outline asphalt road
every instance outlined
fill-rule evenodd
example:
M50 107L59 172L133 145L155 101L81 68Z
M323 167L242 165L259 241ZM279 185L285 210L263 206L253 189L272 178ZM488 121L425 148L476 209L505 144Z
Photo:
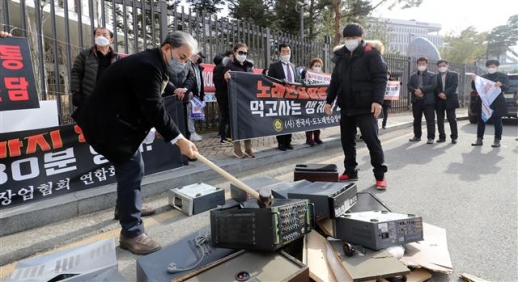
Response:
M363 144L359 143L358 158L360 171L359 190L367 189L378 196L394 212L421 214L425 222L447 229L449 249L455 273L451 275L434 275L432 281L458 281L460 273L468 273L491 281L518 282L518 223L517 219L518 183L518 143L515 139L518 134L518 126L516 120L505 123L503 146L497 149L491 148L493 128L490 124L486 130L486 144L481 147L473 147L469 144L475 140L476 126L465 122L459 122L459 144L441 143L428 145L423 142L409 144L408 139L412 136L410 128L381 135L389 170L387 177L389 186L386 192L375 191L368 152ZM190 217L168 209L166 195L160 195L146 201L150 206L159 207L160 213L144 221L149 235L165 246L209 224L208 212ZM51 236L52 230L68 230L77 234L76 239L61 243L65 247L83 243L111 236L118 236L119 228L117 223L111 219L112 211L108 210L57 224L33 234L25 233L26 249L31 248L31 239L34 245ZM242 179L260 176L273 176L284 181L292 181L294 163L335 163L343 170L343 155L340 147L319 154L280 163L275 166L257 168L237 175ZM119 271L130 281L136 281L135 262L137 256L117 248ZM228 190L229 183L220 179L208 183ZM9 267L4 267L0 280L4 280Z

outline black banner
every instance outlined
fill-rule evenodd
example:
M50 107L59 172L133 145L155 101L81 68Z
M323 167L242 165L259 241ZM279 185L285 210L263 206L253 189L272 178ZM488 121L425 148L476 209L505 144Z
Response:
M104 157L93 150L85 141L79 126L73 124L42 129L24 131L0 134L0 209L25 204L116 182L114 168ZM140 148L145 164L145 175L180 167L186 163L178 148L160 138L155 140L150 144L142 144ZM183 120L182 102L172 98L167 98L164 102L169 113L183 131Z
M232 139L239 140L313 130L340 125L340 111L333 108L333 116L327 116L324 112L324 107L326 103L326 93L328 85L305 85L294 83L285 83L269 77L250 73L238 72L232 72L229 84L229 96Z
M29 47L27 38L10 37L8 38L0 38L0 111L34 108L39 108L39 102L36 88Z

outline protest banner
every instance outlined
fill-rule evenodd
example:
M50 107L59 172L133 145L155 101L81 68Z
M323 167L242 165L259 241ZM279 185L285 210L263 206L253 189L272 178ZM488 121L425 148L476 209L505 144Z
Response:
M287 83L265 76L250 73L238 72L232 72L229 84L229 98L232 135L232 139L237 140L285 134L303 131L310 131L339 125L340 117L340 111L335 109L333 115L327 116L324 112L325 101L328 85L303 85L295 83Z

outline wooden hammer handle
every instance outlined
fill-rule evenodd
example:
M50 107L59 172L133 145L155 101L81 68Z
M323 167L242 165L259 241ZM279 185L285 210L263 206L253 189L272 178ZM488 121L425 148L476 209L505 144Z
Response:
M259 193L244 183L227 172L197 152L195 152L195 157L205 164L210 168L214 170L233 184L247 193L256 199L260 199Z

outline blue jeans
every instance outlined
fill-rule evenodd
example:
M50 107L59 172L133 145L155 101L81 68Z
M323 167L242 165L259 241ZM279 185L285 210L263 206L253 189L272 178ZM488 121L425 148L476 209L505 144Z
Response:
M121 162L111 162L114 166L117 180L117 207L118 209L120 222L122 229L121 233L126 238L132 238L141 235L144 231L144 227L141 218L142 196L141 198L141 184L144 174L144 165L140 151L137 149L133 156L129 159Z
M494 125L495 131L495 139L501 140L503 131L502 117L493 115L491 116ZM477 128L477 137L483 139L483 138L485 131L486 124L482 119L480 114L478 121Z

